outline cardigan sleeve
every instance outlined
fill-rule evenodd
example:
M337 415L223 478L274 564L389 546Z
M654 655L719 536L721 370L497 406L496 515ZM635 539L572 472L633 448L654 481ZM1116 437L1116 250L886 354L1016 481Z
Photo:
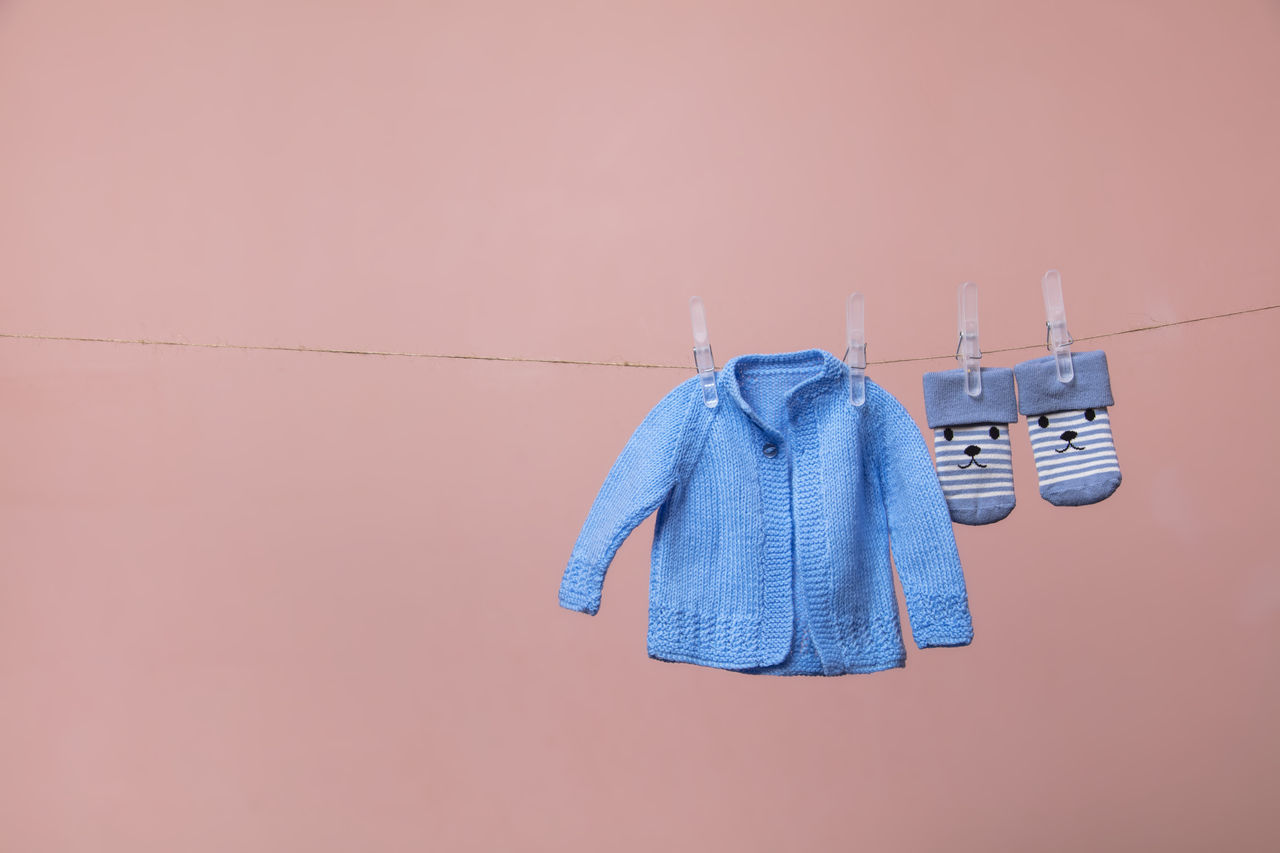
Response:
M611 468L592 505L574 547L559 588L559 604L568 609L593 614L599 610L605 573L617 550L632 531L662 504L677 482L685 435L692 410L694 381L686 381L666 395L646 416L635 430Z
M893 557L906 602L913 637L918 647L968 645L973 633L965 583L948 509L927 448L918 428L899 401L879 388L874 456L886 508ZM868 403L872 402L872 389L868 386Z

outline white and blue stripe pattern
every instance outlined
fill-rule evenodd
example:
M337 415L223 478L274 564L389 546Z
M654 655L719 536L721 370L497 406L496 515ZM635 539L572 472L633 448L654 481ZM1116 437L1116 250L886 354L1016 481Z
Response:
M1098 502L1113 493L1120 484L1121 476L1106 406L1092 408L1053 412L1028 416L1028 427L1042 496L1056 505L1075 506Z
M1002 519L1011 512L1015 504L1011 449L1007 424L985 423L936 428L934 440L935 468L953 520L964 524L985 524Z

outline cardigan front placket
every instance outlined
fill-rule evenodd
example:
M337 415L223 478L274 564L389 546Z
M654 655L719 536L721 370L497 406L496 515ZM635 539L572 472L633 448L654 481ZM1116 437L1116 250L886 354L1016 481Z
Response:
M762 649L766 659L780 662L789 654L794 630L794 613L792 609L792 573L793 529L791 513L791 472L788 462L789 454L785 437L756 419L753 413L747 412L749 421L757 438L756 448L763 515L764 557L764 602L765 616L762 627Z
M781 411L787 423L781 432L761 420L742 396L735 380L731 393L757 436L765 547L765 618L763 644L766 658L776 663L764 666L764 671L821 671L828 675L842 672L844 657L834 616L833 572L824 516L817 407L844 385L845 372L839 362L822 364L820 370L786 391ZM767 364L772 359L758 358L756 363Z
M834 615L833 569L824 512L817 407L821 394L815 386L803 387L787 403L793 426L792 452L790 456L794 469L793 484L794 570L797 581L797 607L804 607L810 638L825 674L832 675L843 671L844 656Z

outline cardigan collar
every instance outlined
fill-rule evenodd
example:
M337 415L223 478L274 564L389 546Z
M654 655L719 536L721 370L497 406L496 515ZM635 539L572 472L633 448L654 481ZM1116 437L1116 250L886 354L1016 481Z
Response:
M843 390L847 396L849 383L848 369L842 361L825 350L813 348L797 351L768 354L751 354L735 356L726 363L720 373L720 387L748 417L766 432L776 434L776 430L763 422L745 399L740 386L740 372L747 370L761 372L782 369L792 372L801 367L809 366L812 370L805 378L787 392L784 407L796 402L806 401L816 395Z

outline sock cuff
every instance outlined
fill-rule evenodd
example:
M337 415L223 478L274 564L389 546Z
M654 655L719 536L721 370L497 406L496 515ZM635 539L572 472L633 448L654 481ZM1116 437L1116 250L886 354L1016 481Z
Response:
M924 373L923 382L927 422L930 428L982 423L1011 423L1017 420L1018 411L1014 372L1011 368L981 368L982 393L973 398L967 393L965 371L960 369Z
M1106 357L1102 350L1071 353L1074 378L1065 384L1057 379L1055 356L1051 355L1023 362L1015 366L1020 412L1026 416L1051 412L1109 406L1113 404Z

